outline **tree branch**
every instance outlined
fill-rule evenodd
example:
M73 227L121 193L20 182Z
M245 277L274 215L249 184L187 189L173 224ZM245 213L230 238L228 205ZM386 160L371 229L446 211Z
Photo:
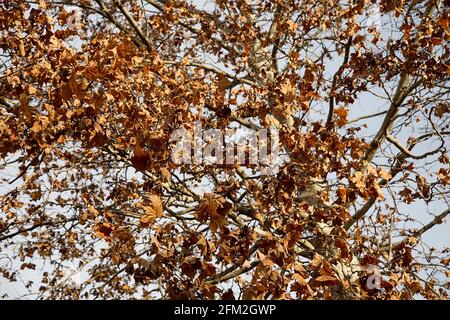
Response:
M23 228L20 229L14 232L7 235L3 236L0 237L0 242L4 240L12 238L16 236L17 235L31 231L40 227L46 226L49 225L54 225L76 221L80 218L77 217L73 217L73 218L63 220L51 221L43 222L29 227Z
M447 217L448 216L450 212L450 208L448 208L434 218L433 220L423 227L415 232L414 233L413 235L416 237L420 237L421 236L426 232L432 228L436 225L442 223L443 219Z
M343 72L342 71L346 64L348 63L350 50L352 44L353 38L354 37L350 36L347 42L345 49L344 59L342 64L340 68L338 70L333 77L333 80L330 92L329 110L326 125L328 126L327 127L331 124L333 116L334 104L334 99L333 92L334 92L337 81L338 75Z

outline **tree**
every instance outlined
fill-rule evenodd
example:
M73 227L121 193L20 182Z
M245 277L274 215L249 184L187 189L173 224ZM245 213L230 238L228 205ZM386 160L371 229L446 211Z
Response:
M18 281L25 270L34 269L33 281L25 284L32 298L86 298L291 299L446 299L449 291L450 249L428 247L423 237L448 217L449 54L448 7L438 0L391 1L277 0L197 1L165 0L19 0L0 3L0 152L1 156L0 267L4 283ZM212 164L204 160L178 164L174 159L172 133L180 128L192 133L196 123L207 129L247 128L259 132L269 128L279 136L279 148L281 161L275 173L265 174L262 167L250 162L251 145L244 145L245 163ZM80 280L72 282L74 272Z

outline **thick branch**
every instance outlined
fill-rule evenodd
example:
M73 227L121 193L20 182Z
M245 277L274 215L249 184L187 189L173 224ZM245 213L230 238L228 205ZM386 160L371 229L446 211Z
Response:
M131 15L126 8L121 5L118 0L113 0L115 5L117 6L122 13L141 39L148 49L150 52L152 49L152 47L148 39L144 34L140 27L139 27L137 23Z
M426 232L432 228L436 225L442 223L443 219L447 217L450 212L450 208L448 208L440 214L436 216L433 220L423 227L415 232L414 231L414 235L415 237L419 237L421 236Z

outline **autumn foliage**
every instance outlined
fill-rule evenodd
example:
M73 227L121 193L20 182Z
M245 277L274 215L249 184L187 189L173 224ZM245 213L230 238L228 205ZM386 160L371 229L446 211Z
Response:
M27 298L275 299L446 299L449 291L450 251L442 223L449 213L449 82L450 66L448 5L439 0L351 1L319 0L226 1L136 0L1 1L0 7L0 290L20 282L24 273L33 275L19 293ZM207 127L225 130L230 127L277 128L284 160L276 175L265 175L250 165L177 164L172 161L170 136L178 128L190 129L196 121ZM444 248L429 247L423 237L441 229Z

